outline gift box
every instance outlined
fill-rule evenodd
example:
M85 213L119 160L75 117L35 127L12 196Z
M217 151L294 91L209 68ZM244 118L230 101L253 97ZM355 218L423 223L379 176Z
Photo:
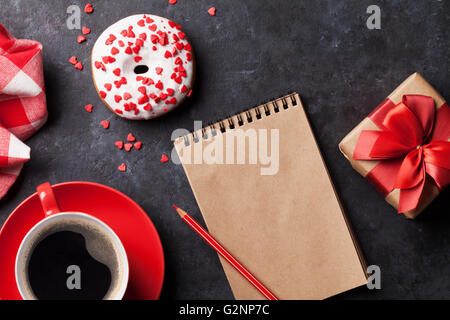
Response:
M344 156L348 159L353 168L372 183L391 205L407 218L413 219L419 215L450 181L450 108L438 92L418 73L414 73L401 84L369 115L360 123L340 142L339 147Z

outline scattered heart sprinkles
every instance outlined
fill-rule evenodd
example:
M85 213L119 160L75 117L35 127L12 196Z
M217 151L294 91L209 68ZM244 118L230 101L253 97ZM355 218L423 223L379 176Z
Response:
M74 68L79 69L77 70L82 70L83 68L83 66L81 62L77 62L74 66Z
M85 35L89 34L91 31L91 29L86 27L87 26L83 26L82 29L82 34Z
M215 16L216 12L216 8L214 7L212 7L208 9L208 13L212 16Z
M98 93L102 99L106 99L110 94L116 103L122 104L122 108L115 107L115 112L119 115L126 113L138 116L140 112L146 112L151 114L150 118L156 117L154 112L169 111L173 108L169 105L178 105L183 96L188 97L192 95L192 85L191 78L194 71L192 67L193 61L192 48L180 26L174 22L157 16L143 15L136 22L135 27L132 23L116 34L110 33L103 42L108 48L108 53L93 61L93 71L110 72L117 78L100 84ZM173 63L173 68L169 62L151 66L153 73L141 72L134 77L139 84L136 92L126 84L131 81L116 62L123 54L131 56L136 65L145 63L147 50L160 52L163 58ZM132 149L141 150L143 143L137 139L130 131L125 140L118 140L114 142L115 148L130 153ZM91 34L91 29L84 25L76 39L79 44L87 41L86 35ZM74 55L67 60L75 69L83 70L83 63ZM90 2L84 8L84 12L90 14L95 10ZM127 165L122 162L116 169L121 172L127 172ZM85 112L92 113L94 108L93 104L88 104L84 106ZM107 120L103 120L99 123L105 129L109 128L111 123ZM164 163L169 162L169 157L163 153L159 162ZM216 8L212 7L207 10L208 14L212 16L216 16ZM178 0L168 0L169 5L175 5ZM115 89L126 88L121 92ZM152 90L152 85L156 90Z
M142 142L138 141L134 143L134 148L138 150L140 150L140 149L142 146Z
M84 108L87 112L91 113L93 109L93 105L91 104L89 104L84 107Z
M75 65L78 61L77 62L77 57L76 56L72 56L68 61L72 64Z
M122 150L124 145L123 141L117 141L116 140L115 145L119 150Z
M104 121L101 121L101 125L102 125L104 129L108 129L110 124L110 122L106 120L102 120Z
M94 10L91 4L92 3L88 3L88 5L87 3L84 9L84 12L89 14L93 12Z
M160 162L163 163L164 163L168 162L169 158L168 159L167 155L163 154L161 157L161 158Z

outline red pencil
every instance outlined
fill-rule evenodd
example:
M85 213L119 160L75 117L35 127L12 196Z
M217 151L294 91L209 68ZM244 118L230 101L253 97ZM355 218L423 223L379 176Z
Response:
M224 258L243 276L262 294L269 300L280 300L268 289L254 276L238 261L219 243L185 211L179 208L175 204L173 206L176 210L182 219L195 231L212 247Z

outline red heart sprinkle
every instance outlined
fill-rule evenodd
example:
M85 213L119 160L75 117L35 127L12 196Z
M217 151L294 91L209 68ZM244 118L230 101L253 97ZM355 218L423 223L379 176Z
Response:
M120 52L119 51L116 47L115 48L114 46L111 50L111 54L114 55Z
M176 25L176 23L172 21L169 20L168 23L170 27L174 28Z
M138 141L139 142L134 143L134 148L138 150L140 150L140 149L142 146L142 142Z
M157 28L156 24L152 24L154 25L151 25L147 28L150 30L154 32L155 32Z
M159 96L159 97L161 100L165 100L166 99L168 95L162 92L161 92Z
M93 8L91 4L92 3L88 3L88 5L87 3L84 9L84 12L87 13L91 13L93 12Z
M127 34L128 37L130 38L134 38L135 37L135 33L133 31L129 30Z
M110 34L109 37L105 42L106 45L109 45L113 43L116 38L113 34Z
M152 108L150 103L149 103L142 108L147 111L151 111L151 107Z
M163 83L160 81L158 81L155 86L157 88L160 90L164 89L163 88Z
M146 87L144 86L139 86L137 90L141 93L145 95L146 93Z
M137 63L143 59L141 56L135 56L134 59L136 63Z
M123 114L122 110L116 108L115 111L115 112L119 114Z
M182 50L184 46L185 45L181 42L176 42L175 45L178 50Z
M165 37L160 37L159 40L159 44L163 46L166 46L164 45L168 44L167 38Z
M78 35L77 40L78 43L81 43L85 41L86 39L87 38L82 35Z
M181 84L182 80L181 76L179 76L175 78L174 81L179 84Z
M169 4L173 5L177 3L177 0L169 0Z
M165 53L164 57L167 58L169 58L173 56L171 52L167 50Z
M146 33L141 33L140 35L139 33L139 38L143 40L146 40L147 38L147 37Z
M156 74L160 75L163 71L163 68L159 67L157 67L155 68Z
M136 46L132 48L133 52L136 54L138 54L140 50L140 46Z
M91 31L91 29L84 26L82 28L82 34L85 35L90 33Z
M181 92L184 93L186 93L188 90L186 86L184 84L181 88Z
M119 95L115 95L114 98L116 103L120 102L122 99L123 98Z
M144 95L138 98L138 104L143 104L149 101L149 100L147 95Z
M164 154L161 156L161 163L164 163L168 161L169 160L167 156Z
M179 39L177 35L176 34L172 34L172 37L174 41L179 41Z
M149 17L146 18L146 23L152 23L155 21Z
M164 102L167 104L176 104L176 98L174 97L170 99Z
M157 49L156 45L155 47L154 45L152 48L153 51L156 51Z
M93 105L91 104L89 104L84 107L87 112L91 113L93 109Z
M129 133L127 137L127 141L132 142L134 142L136 140L133 134L131 133Z
M112 87L113 86L109 83L105 83L104 86L108 91L110 91Z
M188 42L188 44L184 45L184 49L188 51L191 51L191 46Z
M119 40L118 43L120 47L124 47L125 45L125 43L121 40Z
M140 39L136 39L136 43L135 41L136 46L140 46L140 47L144 46L144 41L143 40L139 38Z
M212 7L208 9L208 13L212 16L215 16L216 12L216 8L214 7Z
M151 85L155 83L153 80L154 79L149 78L145 78L145 82L142 83L146 85Z
M120 76L121 72L120 68L117 68L113 70L113 72L116 76Z
M74 65L77 63L77 59L76 56L72 56L69 60L70 63ZM96 65L97 67L97 64Z
M166 90L168 95L171 96L173 96L174 92L174 90L170 88L167 88Z
M114 143L117 148L121 150L122 149L124 144L123 141L117 141Z
M102 120L104 121L101 121L101 125L102 125L104 129L108 129L110 124L110 122L106 120Z
M186 52L186 57L187 61L191 61L192 59L192 54L188 52L187 54Z
M131 47L128 46L125 50L126 55L127 54L131 54L130 55L132 54L132 50Z
M141 19L141 21L140 19L137 23L137 25L142 27L145 26L145 21Z
M83 68L83 66L81 62L77 62L74 66L74 68L79 69L77 70L82 70Z
M178 57L176 58L174 63L178 65L182 65L183 62L182 61L180 57Z
M99 91L99 94L102 99L103 99L107 96L106 92L102 91Z
M130 151L133 146L131 143L126 143L125 142L124 147L127 152L131 152Z
M123 99L126 100L128 100L132 97L130 93L126 92L123 94Z
M125 172L126 171L126 167L125 163L122 163L119 167L118 165L118 170L122 172Z
M186 36L186 34L185 33L180 31L179 33L178 31L178 36L180 39L184 39Z

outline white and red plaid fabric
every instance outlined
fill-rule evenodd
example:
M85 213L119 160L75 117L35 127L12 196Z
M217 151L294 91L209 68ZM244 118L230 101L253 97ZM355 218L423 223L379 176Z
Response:
M44 83L42 59L42 46L40 42L23 39L15 39L0 23L0 199L4 196L16 179L22 168L24 163L30 159L30 148L22 142L36 132L45 122L47 118L46 98L44 88Z

